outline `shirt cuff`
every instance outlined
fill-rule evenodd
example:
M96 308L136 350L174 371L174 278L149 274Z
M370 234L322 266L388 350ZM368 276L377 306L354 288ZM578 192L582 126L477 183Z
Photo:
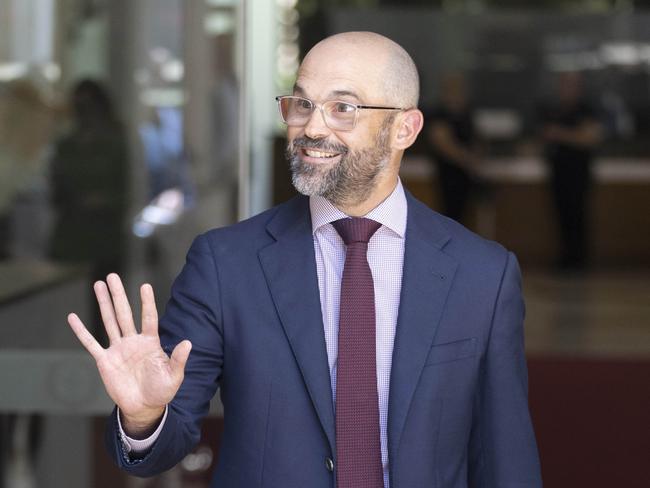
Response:
M137 440L139 439L133 439L126 435L121 424L119 407L117 407L116 412L120 438L126 453L134 455L140 455L146 453L156 441L160 434L165 423L168 411L168 406L165 406L164 414L157 428L150 436L145 439Z

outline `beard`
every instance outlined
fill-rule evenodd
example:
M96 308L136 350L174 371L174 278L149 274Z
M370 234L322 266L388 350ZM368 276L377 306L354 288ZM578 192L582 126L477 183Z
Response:
M305 136L296 138L287 145L286 153L292 174L292 182L297 191L308 196L321 196L338 206L353 206L365 201L376 187L378 178L389 163L390 156L389 137L390 127L394 118L390 115L384 121L375 139L375 143L369 147L354 151L343 145L328 142L324 139L313 139ZM341 154L339 162L333 165L305 163L300 157L299 152L301 148L308 148Z

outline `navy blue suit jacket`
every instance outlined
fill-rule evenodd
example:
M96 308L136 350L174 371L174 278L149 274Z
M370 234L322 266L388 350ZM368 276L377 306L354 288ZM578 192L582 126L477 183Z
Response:
M193 345L182 386L170 406L165 426L150 452L141 460L132 461L123 453L113 414L106 433L109 449L118 464L132 474L148 477L178 464L200 439L200 424L217 389L221 388L225 425L213 486L223 488L334 488L335 474L327 469L326 458L336 459L334 410L331 391L307 197L298 197L248 220L198 236L189 251L185 267L174 282L171 298L161 322L161 340L168 353L180 340L189 339ZM392 363L389 405L388 435L391 488L532 488L541 486L537 449L527 406L527 377L523 341L524 310L518 265L514 256L500 246L476 236L458 224L435 213L407 194L408 209L402 290Z

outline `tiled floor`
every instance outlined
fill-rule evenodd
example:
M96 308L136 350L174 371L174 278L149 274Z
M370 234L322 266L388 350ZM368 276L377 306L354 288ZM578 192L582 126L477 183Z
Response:
M564 355L593 357L650 359L650 270L624 271L596 271L574 276L553 274L547 271L523 270L524 290L527 308L526 326L526 342L529 355Z

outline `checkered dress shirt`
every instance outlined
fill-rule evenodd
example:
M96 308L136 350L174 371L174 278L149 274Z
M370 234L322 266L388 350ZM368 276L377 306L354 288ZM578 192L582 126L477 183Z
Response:
M387 425L389 390L393 348L401 290L407 210L407 202L402 185L399 180L397 186L388 198L364 216L383 224L369 241L367 258L372 272L375 291L377 386L378 393L382 460L385 488L389 488L387 437ZM310 197L310 209L321 306L329 366L333 403L336 399L338 329L341 279L345 260L345 245L331 223L347 216L322 197Z

